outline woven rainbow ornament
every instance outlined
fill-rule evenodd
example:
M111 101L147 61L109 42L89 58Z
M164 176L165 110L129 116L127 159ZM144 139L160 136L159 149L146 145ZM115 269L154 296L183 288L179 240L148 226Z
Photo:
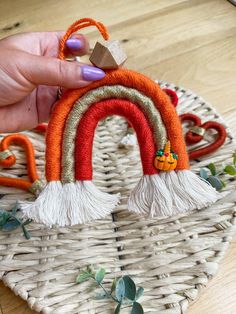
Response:
M218 199L216 190L189 170L189 161L180 121L175 109L166 93L153 81L142 74L126 69L109 70L103 79L83 88L66 91L56 105L49 123L46 138L46 174L47 184L34 203L23 204L23 210L28 217L38 222L42 222L48 225L57 225L62 226L78 224L105 217L110 214L119 201L119 195L111 195L100 191L93 183L92 150L95 130L99 121L111 115L117 115L125 118L135 131L139 145L143 171L143 175L128 199L128 210L153 217L160 216L168 216L195 209L200 209L214 202ZM62 41L61 46L60 58L64 59L64 50L65 42L73 32L83 27L93 25L97 26L104 38L108 39L106 29L102 24L89 19L82 19L71 26Z

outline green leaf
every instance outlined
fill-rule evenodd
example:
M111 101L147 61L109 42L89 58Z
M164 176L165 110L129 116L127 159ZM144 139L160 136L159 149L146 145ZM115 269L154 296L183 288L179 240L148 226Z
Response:
M11 220L7 221L2 227L2 230L7 231L11 231L16 229L22 224L17 220Z
M222 180L220 180L221 184L222 184L223 188L226 187L226 183Z
M130 300L134 300L136 295L136 286L133 280L128 276L123 276L123 280L125 285L125 297L126 297Z
M144 314L144 311L140 303L136 302L134 302L132 307L131 314Z
M89 272L85 271L83 272L77 276L76 281L77 284L79 284L83 282L89 280L87 279L93 278L93 274L92 274Z
M103 280L105 276L105 274L106 272L104 268L100 268L99 271L98 269L95 275L95 280L99 283L101 283Z
M8 211L4 210L0 210L0 227L2 227L7 221L10 217L10 213Z
M88 265L86 268L86 272L92 274L90 275L94 275L94 272L92 268L90 268L92 267Z
M17 202L16 202L11 211L13 216L14 215L15 215L19 207L19 203Z
M115 291L117 282L117 279L115 278L112 283L111 288L111 294Z
M22 229L25 237L28 241L31 237L31 236L27 229L26 229L24 225L22 225Z
M235 166L236 164L236 152L234 152L233 157L233 162Z
M222 184L221 180L214 176L210 176L207 180L217 191L221 190L223 188L223 184Z
M144 292L144 288L143 287L139 287L136 293L136 294L135 300L137 300L143 296Z
M121 301L123 298L125 294L125 284L123 278L120 278L117 283L116 286L116 297L118 301Z
M119 314L120 312L121 307L121 303L119 303L116 308L114 314Z
M158 150L156 153L156 156L163 156L164 154L164 150L160 149L162 150Z
M207 180L208 176L208 175L207 171L203 168L201 168L200 171L200 177L201 177L206 180Z
M211 172L211 173L214 177L216 174L216 168L214 163L211 163L207 166Z
M232 165L228 165L224 168L224 172L228 174L233 176L236 175L236 167Z

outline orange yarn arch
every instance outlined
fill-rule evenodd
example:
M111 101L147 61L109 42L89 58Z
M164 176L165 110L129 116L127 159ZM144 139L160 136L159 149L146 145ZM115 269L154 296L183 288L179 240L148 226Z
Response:
M160 113L164 124L166 127L168 138L171 142L172 149L179 155L177 169L188 169L189 165L188 156L182 132L182 127L178 116L169 98L156 83L144 75L127 69L120 69L112 71L107 71L106 75L102 80L95 82L84 88L73 90L68 90L57 104L52 114L48 129L46 140L46 177L48 181L55 181L61 179L61 170L62 148L63 133L66 120L68 115L73 107L74 103L88 91L104 85L121 85L135 89L152 99L157 109Z

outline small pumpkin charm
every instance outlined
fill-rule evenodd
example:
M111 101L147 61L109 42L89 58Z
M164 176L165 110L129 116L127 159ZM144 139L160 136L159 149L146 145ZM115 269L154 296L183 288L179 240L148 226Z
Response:
M174 153L174 152L170 150L170 141L169 141L165 144L165 148L158 151L154 160L154 165L156 169L164 171L170 171L175 169L177 165L178 155Z

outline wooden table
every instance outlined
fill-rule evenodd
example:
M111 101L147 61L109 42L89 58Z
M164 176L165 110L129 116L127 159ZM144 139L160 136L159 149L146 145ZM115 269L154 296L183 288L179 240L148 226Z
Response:
M66 29L72 22L81 17L91 17L104 22L108 27L113 38L123 40L124 47L129 57L126 66L135 70L142 72L151 77L161 79L193 90L212 103L228 121L236 135L236 112L234 108L236 104L236 7L225 0L125 0L117 0L113 2L106 0L71 0L63 1L47 0L43 1L33 0L10 0L0 2L0 37L4 37L18 32ZM234 240L220 268L219 272L200 295L198 300L190 306L189 314L235 314L236 302L236 241ZM7 288L0 284L0 314L36 313L29 309L26 303L16 296ZM97 37L97 33L92 29L86 31L93 42Z

